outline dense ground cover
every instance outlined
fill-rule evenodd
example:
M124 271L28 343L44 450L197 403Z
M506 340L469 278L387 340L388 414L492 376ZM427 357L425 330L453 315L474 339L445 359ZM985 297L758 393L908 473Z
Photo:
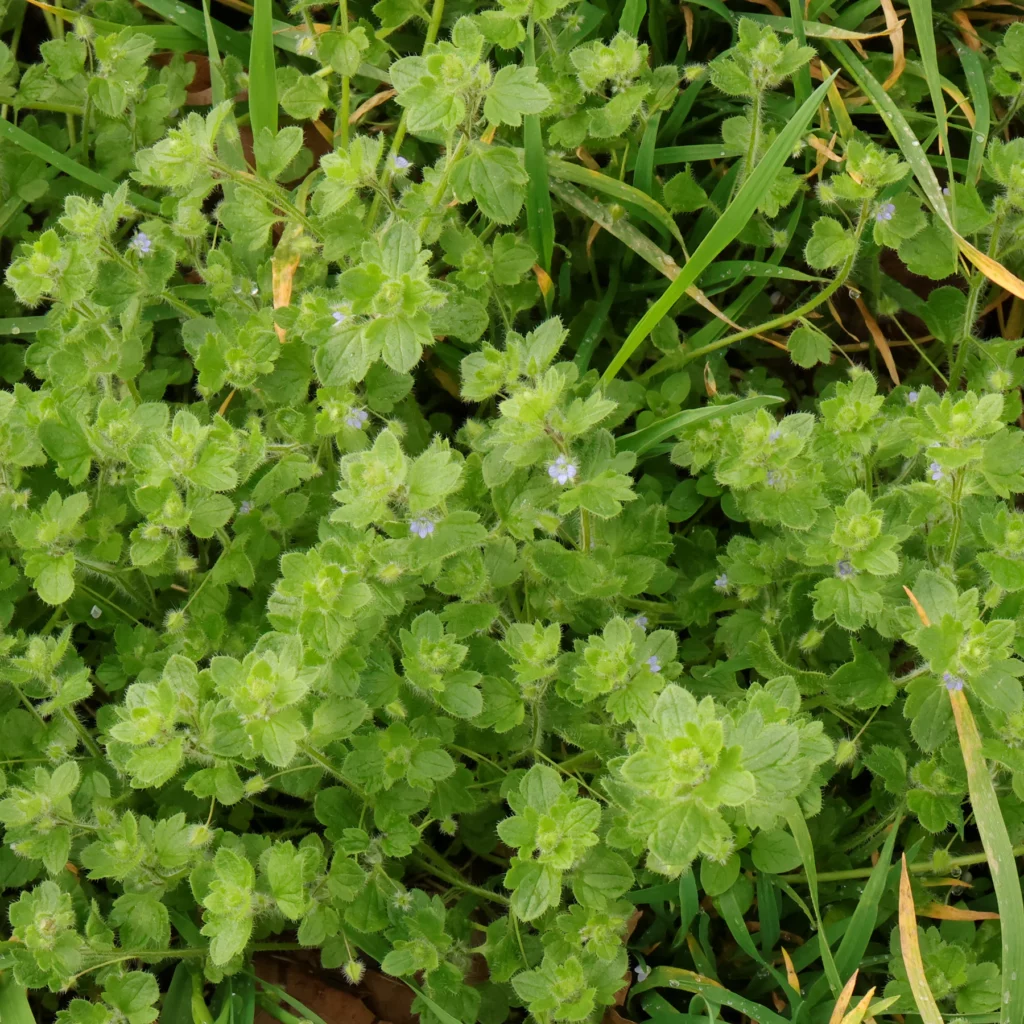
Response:
M79 7L6 0L0 55L0 581L0 1022L250 1024L258 1007L289 1024L310 1011L252 973L255 952L317 950L326 975L357 990L368 968L404 979L426 1024L647 1020L661 1024L1024 1021L1024 909L1015 857L1024 842L1024 547L1022 414L1024 277L1024 29L1011 5L873 1L722 3L412 0L318 4L89 0Z

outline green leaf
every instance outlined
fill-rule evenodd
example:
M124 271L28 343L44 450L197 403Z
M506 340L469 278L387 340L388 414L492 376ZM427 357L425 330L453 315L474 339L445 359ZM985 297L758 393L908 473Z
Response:
M847 260L856 252L856 241L851 231L835 219L828 217L820 217L813 223L811 236L805 249L805 258L811 267L821 270L835 268Z

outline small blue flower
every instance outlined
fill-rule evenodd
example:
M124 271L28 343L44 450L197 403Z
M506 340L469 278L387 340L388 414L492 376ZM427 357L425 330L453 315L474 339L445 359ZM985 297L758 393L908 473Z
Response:
M782 434L781 429L773 429L768 436L768 440L771 442L776 442L781 438Z
M548 470L549 476L560 485L566 485L576 477L577 473L577 466L571 462L563 455L559 455L553 463L549 465Z
M945 477L945 473L937 461L931 461L928 471L933 482L941 482Z
M911 390L906 396L908 404L915 405L919 398L919 392L915 390Z
M964 679L947 671L943 675L943 682L947 690L951 692L956 692L964 690Z
M348 319L347 314L339 310L335 310L332 314L335 328L343 325L346 321Z
M768 470L766 477L766 484L770 487L777 487L780 482L780 476L775 470Z
M724 591L728 589L729 585L727 574L723 572L715 579L714 584L715 588L719 590Z
M648 623L648 617L643 615L639 615L634 618L634 624L641 629L646 630Z
M944 186L942 189L942 194L945 196L950 196L951 194L950 190L948 186Z
M241 503L239 510L239 515L246 515L250 513L252 509L252 505L250 501L246 500Z
M97 605L93 605L90 610L90 615L94 620L98 620L102 615L102 611Z
M650 973L649 969L639 965L634 968L634 973L638 982L644 982Z
M409 525L410 533L422 539L424 539L435 531L435 526L434 522L426 518L418 518L411 521Z
M876 213L876 221L881 222L886 221L890 221L896 211L895 205L891 202L887 202L880 207Z
M137 255L144 256L152 252L153 248L153 243L149 236L139 230L134 236L129 244L129 248Z
M345 423L350 427L356 429L362 429L368 420L368 414L366 410L359 408L353 408L345 418Z
M837 577L841 579L845 579L849 578L855 574L854 568L848 559L843 559L836 563L835 572Z
M660 661L656 655L653 655L647 658L647 665L650 671L655 674L660 673L662 668Z
M394 166L396 170L401 171L408 170L411 166L411 161L400 155L396 155L394 158Z

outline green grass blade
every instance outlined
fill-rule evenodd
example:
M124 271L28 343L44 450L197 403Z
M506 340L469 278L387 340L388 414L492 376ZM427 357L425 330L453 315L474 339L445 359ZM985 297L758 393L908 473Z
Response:
M647 0L626 0L620 17L619 30L633 36L638 35L640 27L647 10Z
M618 438L616 444L618 451L629 450L641 455L663 440L676 435L679 431L696 423L741 414L781 403L783 399L769 395L753 395L727 404L709 405L700 408L683 410L655 422L639 430Z
M550 274L554 247L554 218L549 186L548 171L539 114L524 115L523 135L525 168L529 176L527 188L527 219L529 238L543 269ZM535 67L534 29L531 19L524 42L524 66Z
M792 801L787 811L787 820L803 862L812 903L818 927L819 936L824 936L824 925L821 915L814 847L802 812L796 801ZM828 941L823 938L820 944L823 965L833 996L838 996L843 987Z
M274 50L271 0L255 0L249 64L249 99L250 121L254 136L258 137L265 127L276 135L278 128L278 102L276 84L276 71Z
M660 132L662 139L671 140L675 138L686 120L707 78L701 77L687 86L679 95Z
M981 750L981 740L973 714L963 691L950 692L952 707L965 764L971 805L986 854L998 905L1002 943L1002 997L1000 1001L1000 1019L1005 1024L1019 1024L1024 1018L1024 902L1013 849L988 767Z
M991 125L991 115L990 102L985 77L985 70L979 55L968 47L958 38L954 36L951 40L960 58L969 92L976 116L976 122L970 134L970 146L967 169L965 175L967 183L974 184L980 179L983 158Z
M206 39L206 26L203 12L189 5L178 3L173 0L142 0L144 5L174 25L189 32L199 40ZM214 19L210 20L216 33L218 44L223 51L231 54L243 61L248 57L248 38L243 34Z
M647 195L653 197L654 159L658 132L661 116L661 112L656 112L647 123L637 156L633 171L633 182L635 187Z
M677 301L728 244L733 241L754 214L758 203L792 152L795 145L815 114L819 103L823 100L836 74L833 74L804 102L776 138L762 160L747 178L734 199L701 242L676 279L650 308L627 338L603 375L603 381L611 380Z
M803 0L790 0L790 18L795 39L799 45L804 46L807 42L807 36L804 19L804 5ZM797 100L801 103L810 95L811 85L810 68L808 64L804 64L797 72L794 78L794 89Z
M0 972L0 1020L5 1024L35 1024L35 1019L29 1004L25 986L18 984L11 971Z
M117 182L82 165L65 154L59 152L35 137L5 120L0 119L0 138L16 145L38 157L69 176L102 193L113 192L119 187ZM148 212L158 213L160 209L159 203L129 190L129 199L137 207Z
M660 966L653 969L645 980L633 986L631 992L634 996L654 988L670 988L700 995L715 1006L726 1006L746 1015L762 1024L791 1024L786 1019L761 1005L741 996L698 974L681 968Z
M54 16L73 24L80 22L98 34L116 34L127 29L133 35L147 36L153 40L155 49L176 52L193 52L202 37L197 38L194 33L176 25L155 25L145 24L128 26L88 16L76 11L34 0L33 5Z
M739 281L748 278L769 278L810 283L827 283L828 279L765 261L749 260L717 261L701 276L700 281L702 287L732 280Z
M946 160L948 177L951 183L954 177L949 141L946 107L942 92L942 82L938 67L938 61L934 34L933 11L931 0L908 0L925 76L938 125L939 135ZM949 203L955 212L955 192L951 186Z
M902 808L891 828L877 862L873 868L834 957L839 978L847 978L859 967L878 922L878 913L881 900L885 892L902 815ZM809 1005L814 1005L825 996L826 978L821 978L812 988L807 997Z
M801 20L801 26L806 38L834 40L865 40L875 38L881 33L867 33L811 20ZM770 27L777 32L797 36L797 29L792 18L748 12L744 12L744 17Z
M547 161L548 170L553 178L590 187L611 197L622 203L631 205L642 211L651 222L669 233L685 249L682 236L672 217L662 205L638 188L599 172L551 156Z
M727 146L723 143L710 143L658 148L655 152L655 166L690 163L697 161L742 156L742 152L738 147Z

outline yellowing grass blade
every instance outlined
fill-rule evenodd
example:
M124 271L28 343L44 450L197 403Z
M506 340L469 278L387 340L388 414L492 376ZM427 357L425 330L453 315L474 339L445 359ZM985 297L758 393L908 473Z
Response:
M802 992L798 975L792 960L788 952L785 947L781 947L782 955L786 971L787 980L794 991L799 994Z
M845 985L836 1002L832 1013L829 1020L829 1024L842 1024L843 1017L850 1003L856 983L859 972L859 970L853 973Z
M899 900L899 932L902 956L913 996L923 1024L945 1024L927 980L920 949L914 903L905 855L903 855Z
M858 1003L842 1020L841 1024L862 1024L873 999L876 990L873 986Z
M999 920L999 913L989 911L975 911L965 908L955 907L935 902L927 905L919 911L922 916L937 920L966 921Z

